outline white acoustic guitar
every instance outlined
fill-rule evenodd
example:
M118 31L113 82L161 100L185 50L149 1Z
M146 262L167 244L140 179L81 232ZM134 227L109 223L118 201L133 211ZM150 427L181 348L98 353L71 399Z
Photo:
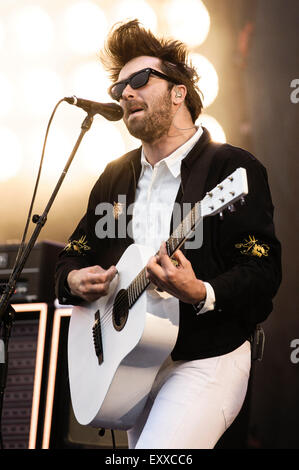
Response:
M118 274L111 283L108 295L92 303L73 308L69 327L68 348L69 377L72 406L77 420L80 424L111 429L129 429L134 425L144 406L158 370L171 352L176 342L179 322L178 309L168 308L173 301L178 302L177 299L160 297L150 299L150 283L146 277L146 265L150 257L155 254L152 248L132 244L126 250L116 266ZM196 203L192 209L166 242L169 257L191 236L203 217L210 216L221 212L248 193L246 170L239 168L215 188L207 194L201 202Z

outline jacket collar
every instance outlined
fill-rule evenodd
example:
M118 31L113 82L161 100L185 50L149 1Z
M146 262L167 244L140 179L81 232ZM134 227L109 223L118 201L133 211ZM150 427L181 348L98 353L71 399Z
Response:
M207 129L203 127L203 131L201 136L197 142L190 151L184 159L183 158L182 164L188 168L188 169L192 169L191 168L195 162L199 157L199 155L210 142L211 138L210 134Z
M208 144L211 140L211 136L207 129L203 127L201 136L190 151L182 161L182 163L189 171L197 159L198 159L199 155ZM139 148L132 151L127 154L127 161L133 164L134 172L135 172L136 184L139 178L141 171L141 155L142 147Z
M201 136L185 158L182 160L181 171L181 177L182 181L181 183L180 190L177 196L177 200L180 200L184 191L185 186L186 188L187 181L193 165L197 162L201 154L207 146L211 141L211 136L207 129L203 127ZM133 172L135 191L141 172L141 154L142 146L137 149L133 150L127 154L126 162Z

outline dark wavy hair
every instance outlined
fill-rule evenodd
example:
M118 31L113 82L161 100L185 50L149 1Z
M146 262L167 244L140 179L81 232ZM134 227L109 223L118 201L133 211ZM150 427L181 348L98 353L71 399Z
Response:
M103 65L108 72L110 77L113 82L117 81L120 72L124 65L134 58L141 56L152 56L161 59L161 69L165 74L174 79L175 83L180 83L186 86L187 92L185 102L194 123L200 114L203 106L202 104L201 93L197 85L199 77L196 70L188 59L188 52L185 44L177 40L163 38L159 39L150 31L141 26L138 20L136 19L125 23L117 23L111 30L108 36L104 47L100 54L100 59ZM174 86L170 82L170 87Z

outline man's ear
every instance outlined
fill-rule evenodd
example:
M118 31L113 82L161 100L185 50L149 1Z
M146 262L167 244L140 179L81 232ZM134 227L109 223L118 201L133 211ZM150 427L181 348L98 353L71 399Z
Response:
M187 93L186 87L183 85L175 85L173 88L172 93L173 103L175 104L179 104L183 102Z

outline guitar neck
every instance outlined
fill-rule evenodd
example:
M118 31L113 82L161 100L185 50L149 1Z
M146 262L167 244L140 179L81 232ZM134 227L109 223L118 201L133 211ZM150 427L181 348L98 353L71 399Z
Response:
M202 201L195 203L193 207L186 216L166 242L167 255L171 258L177 249L179 249L190 236L202 218L220 213L227 208L231 211L235 210L233 204L239 200L243 201L244 197L248 194L247 174L245 168L238 168L214 188L208 192ZM146 276L146 268L144 268L136 277L129 286L127 290L128 291L129 307L133 305L150 283Z
M200 207L201 207L198 201L178 226L166 242L166 247L168 256L172 257L176 250L180 248L194 231L196 227L200 221L202 217L200 211Z
M168 239L166 242L166 248L168 256L171 258L177 249L179 249L185 242L189 238L190 234L194 231L201 219L200 210L200 203L196 203L194 206ZM150 283L146 276L146 267L144 267L134 279L131 283L127 288L129 304L129 309L135 303ZM157 251L156 255L159 253Z

